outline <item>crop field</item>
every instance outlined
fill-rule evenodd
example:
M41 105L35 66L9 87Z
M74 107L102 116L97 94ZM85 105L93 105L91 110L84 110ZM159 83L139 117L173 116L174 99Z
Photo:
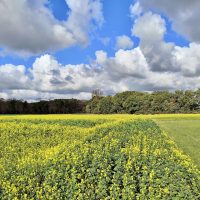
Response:
M188 144L185 138L182 140L180 135L182 131L177 132L174 128L175 125L170 124L170 119L179 123L178 127L185 125L184 131L183 135L189 133L191 137L200 137L197 133L198 120L200 120L200 115L124 115L31 115L26 116L0 116L0 199L4 200L11 199L58 199L81 200L109 199L116 200L120 199L129 200L162 199L166 200L171 199L182 199L193 200L200 199L200 173L198 165L198 159L192 155L199 151L198 140L194 151L189 148L181 148ZM194 125L187 129L186 121L191 119ZM196 128L193 135L192 127ZM188 146L194 146L190 142Z

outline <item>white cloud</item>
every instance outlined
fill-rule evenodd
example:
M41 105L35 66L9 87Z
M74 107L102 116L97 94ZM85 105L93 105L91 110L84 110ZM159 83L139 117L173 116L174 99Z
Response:
M172 22L174 30L188 38L191 41L196 42L200 42L200 26L198 26L200 17L200 11L199 13L200 7L200 1L198 0L191 0L193 1L185 0L173 0L173 2L164 0L139 0L140 4L141 5L143 9L148 10L150 9L158 12L162 12L169 17Z
M181 47L177 46L173 43L168 43L164 41L164 36L166 32L166 25L164 20L161 16L157 14L153 14L152 12L147 12L137 18L134 23L132 30L132 33L140 38L140 47L152 71L157 72L180 72L184 77L191 76L200 76L200 55L199 57L200 45L197 43L192 43L187 47Z
M113 71L115 70L115 71L119 72L120 75L132 76L133 77L139 78L143 78L146 76L149 69L148 70L148 65L144 56L140 48L134 48L136 49L128 50L120 50L117 52L116 52L114 60L115 60L116 65L112 65Z
M73 45L79 44L86 45L88 42L88 35L92 28L97 25L101 25L103 21L102 10L102 6L100 0L65 0L70 10L69 15L67 21L59 21L54 17L52 13L45 5L47 2L47 0L38 0L34 1L22 0L0 0L0 14L1 12L0 22L1 26L0 31L0 43L1 47L3 47L5 51L11 51L17 54L27 55L32 54L36 54L50 50L54 50L69 47Z
M102 71L101 72L102 76L103 74L103 79L107 78L108 79L114 81L112 82L117 82L126 78L130 77L134 77L138 79L144 78L147 74L149 70L148 65L144 56L140 49L141 48L134 48L136 49L126 50L121 49L116 52L114 57L108 57L106 53L102 51L97 51L96 54L96 63L98 68L99 66Z
M119 50L117 49L122 49L127 50L125 49L130 49L132 48L134 44L132 40L128 36L124 35L116 37L116 49Z
M102 64L106 62L107 60L107 53L103 51L96 51L95 56L96 54L96 62L100 64Z
M88 97L91 91L97 88L101 88L105 94L109 94L128 89L127 85L124 82L127 77L133 77L138 80L145 77L145 76L148 71L148 67L144 57L139 48L129 50L120 50L116 52L115 57L107 57L106 53L102 51L96 51L96 60L89 65L82 64L76 65L62 65L53 57L47 54L37 58L32 67L27 72L24 66L14 66L10 67L4 66L0 66L0 82L2 87L0 89L5 92L0 93L5 97L5 93L10 97L19 97L27 99L34 98L40 98L43 94L43 97L53 97L55 98L59 96L64 97L71 96L77 97L83 94ZM7 76L5 72L9 72Z
M174 48L174 44L172 43L166 43L164 40L164 36L166 32L166 25L164 20L161 16L157 14L153 14L152 12L148 12L136 19L132 29L132 34L140 38L140 46L143 53L149 64L152 71L158 71L162 72L167 71L178 71L177 66L173 64L172 59L172 52Z
M135 2L137 3L131 5L130 7L130 11L131 17L135 18L133 17L138 16L142 13L142 8L139 2Z
M26 89L29 84L30 84L30 80L29 79L27 75L26 77L26 70L25 66L19 65L20 66L15 66L11 64L8 64L0 66L0 89Z
M195 89L199 87L200 67L200 57L198 52L200 51L200 45L197 43L190 43L189 47L181 47L177 46L173 43L169 43L164 40L164 37L166 33L166 24L164 19L158 14L147 11L140 15L136 16L133 26L132 30L132 34L140 38L140 47L147 61L150 71L147 79L146 79L137 85L143 85L144 88L153 90L166 88L175 90L176 89Z
M175 47L172 52L174 62L178 63L180 70L175 72L173 71L160 72L162 71L152 71L149 63L140 47L129 50L118 50L113 57L108 57L105 51L96 51L96 60L90 64L68 65L62 65L53 57L47 54L37 58L32 67L28 71L24 66L4 65L0 66L0 97L7 98L16 98L30 100L61 98L90 98L90 94L92 90L99 88L104 91L104 94L112 94L126 90L138 90L149 91L165 89L175 90L176 89L195 89L200 87L200 75L198 70L199 62L199 55L194 53L200 48L199 45L191 44L191 46L187 48ZM188 62L189 66L184 65L188 55L194 55ZM191 67L193 70L188 71Z
M176 47L174 53L173 51L174 57L175 65L179 66L183 74L183 75L188 76L194 77L195 76L200 76L200 44L192 43L188 46L190 47Z
M163 39L163 37L166 31L165 23L164 19L162 19L160 15L156 14L154 14L151 12L147 12L142 16L136 19L132 31L133 35L135 35L141 38L146 43L151 43L155 41L162 41Z

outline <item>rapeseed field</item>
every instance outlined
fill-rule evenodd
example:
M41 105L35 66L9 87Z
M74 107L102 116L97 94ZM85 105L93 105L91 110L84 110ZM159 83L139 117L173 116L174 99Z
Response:
M28 115L26 116L0 116L0 199L67 199L71 200L120 199L134 199L141 200L150 199L154 200L159 199L200 199L200 174L199 170L190 158L179 149L176 144L152 119L167 118L172 117L172 115L137 115L36 115ZM182 118L194 118L198 115L173 115L173 117Z

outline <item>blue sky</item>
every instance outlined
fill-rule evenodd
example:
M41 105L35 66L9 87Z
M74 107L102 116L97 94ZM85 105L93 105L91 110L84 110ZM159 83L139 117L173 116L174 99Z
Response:
M99 85L89 76L95 76L100 77L104 88L108 84L113 85L109 89L104 89L106 94L127 90L136 90L151 91L163 89L189 89L193 86L198 87L197 82L193 83L188 77L198 77L199 67L199 62L197 51L200 39L198 35L198 28L194 27L198 16L199 3L192 3L188 4L177 0L167 3L163 0L125 0L121 1L113 0L85 0L81 1L69 0L47 0L25 1L20 0L18 4L13 1L9 0L1 4L0 2L0 8L3 17L0 21L2 28L0 31L0 71L0 75L5 77L0 79L0 95L10 97L20 91L22 98L36 98L36 96L47 98L52 95L65 97L64 95L88 96L90 91ZM36 67L42 73L50 74L53 76L44 78L47 86L36 88L37 83L40 79L35 71ZM18 81L12 78L13 73L18 73L22 76L20 80L25 84L30 83L30 87L19 86L15 87ZM67 76L72 78L75 84L81 82L82 78L90 82L82 88L76 84L72 85L66 82ZM190 63L186 65L185 57L195 54ZM137 72L144 69L146 78L141 79L142 75ZM182 18L180 16L183 11L191 14ZM58 70L59 77L52 74L52 70ZM119 78L120 87L114 86ZM13 13L9 16L9 9L9 4ZM70 65L71 69L66 67L65 72L61 72L65 67ZM162 77L168 81L160 83ZM66 78L62 77L62 73L66 73ZM61 83L53 86L53 82ZM28 97L23 95L29 91ZM99 75L97 72L100 69L102 70Z

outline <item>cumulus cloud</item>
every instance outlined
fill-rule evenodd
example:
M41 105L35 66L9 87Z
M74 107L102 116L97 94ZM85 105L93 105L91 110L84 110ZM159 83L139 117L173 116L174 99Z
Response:
M177 71L177 66L173 64L172 59L172 52L174 48L174 44L170 43L166 43L164 40L164 36L166 32L166 26L165 21L161 16L157 14L153 14L152 12L148 12L136 19L132 29L132 34L140 38L140 46L150 66L152 71L158 71L162 72L169 71Z
M116 37L116 46L115 46L117 50L120 49L125 49L123 50L127 49L131 49L132 48L134 44L132 40L128 36L124 35Z
M140 44L139 46L147 62L150 69L150 72L147 79L141 81L138 85L142 86L141 88L149 90L164 89L193 89L199 87L200 65L199 53L200 49L200 45L196 42L190 43L189 47L183 47L177 46L173 43L166 42L164 38L167 31L166 27L166 23L164 19L160 15L146 9L148 6L153 5L157 8L161 5L173 5L168 2L152 0L146 1L141 0L130 7L131 12L134 16L134 21L132 31L133 36L137 36L140 40ZM145 9L137 14L137 9L135 8ZM183 1L178 3L183 7L185 6ZM192 29L196 29L194 25Z
M30 84L29 79L25 74L26 73L26 69L24 65L15 66L11 64L8 64L0 66L0 89L26 89L29 84Z
M59 21L55 18L50 10L44 5L49 2L46 0L37 0L33 1L23 0L0 0L0 14L1 12L0 22L1 26L0 31L0 45L3 47L5 51L11 51L20 54L24 55L31 54L36 54L50 50L54 50L69 47L73 45L79 44L86 45L88 42L88 35L92 26L101 25L103 21L102 10L102 6L100 0L83 0L79 1L73 0L66 0L66 3L70 9L68 19L65 21Z
M107 67L110 71L110 69L115 73L120 75L125 77L129 76L137 78L143 78L146 76L149 69L148 70L148 65L144 56L140 48L134 48L136 49L128 50L122 50L122 49L116 52L114 60L113 58L109 59L109 68Z
M145 43L151 43L164 40L163 39L163 37L166 31L165 22L161 17L161 16L157 14L153 14L152 12L147 12L142 16L138 18L135 20L135 24L133 26L132 33L137 36L141 38Z
M164 0L139 0L140 4L143 9L147 10L151 9L157 12L162 12L169 17L172 22L174 30L188 38L191 41L196 42L200 42L200 27L198 26L200 17L200 11L199 13L200 5L200 1L198 0L191 0L193 1L185 0L173 0L173 2Z
M64 97L76 96L81 97L87 97L93 89L100 88L104 91L105 94L110 94L128 89L127 84L124 82L126 78L144 79L149 70L145 59L140 49L136 48L131 50L121 50L117 51L114 57L108 57L106 53L102 51L96 51L96 59L93 63L86 65L87 64L71 65L62 65L53 57L47 54L37 58L30 69L28 70L23 66L14 66L6 65L0 66L0 78L1 88L4 92L1 92L2 96L5 96L5 92L10 98L16 95L16 97L20 96L23 98L28 99L42 96L47 97L53 97L55 98L59 96Z
M200 44L192 43L188 46L190 47L175 47L175 51L173 52L175 61L175 65L179 66L184 76L194 77L196 76L200 76Z
M177 46L173 43L169 43L164 40L164 37L167 31L166 26L165 20L158 14L153 13L148 11L136 17L132 29L132 34L140 38L140 47L150 67L152 72L177 72L181 73L185 77L194 77L200 75L200 61L199 56L200 44L193 42L187 47L181 47Z
M53 57L47 54L37 58L29 70L23 66L5 65L0 66L0 96L4 98L17 98L29 100L63 98L70 98L74 97L79 98L90 98L90 94L92 90L99 88L103 90L105 94L112 94L127 90L137 90L150 91L159 90L194 89L200 87L200 76L198 67L200 58L198 54L192 54L200 48L199 45L191 44L191 46L186 48L175 47L172 53L174 62L179 66L180 70L175 72L169 70L165 72L156 71L152 71L150 65L142 51L139 47L129 50L118 50L113 57L108 57L107 53L103 51L96 51L96 59L90 64L68 65L62 65ZM185 61L188 55L194 55L188 61L189 67Z

